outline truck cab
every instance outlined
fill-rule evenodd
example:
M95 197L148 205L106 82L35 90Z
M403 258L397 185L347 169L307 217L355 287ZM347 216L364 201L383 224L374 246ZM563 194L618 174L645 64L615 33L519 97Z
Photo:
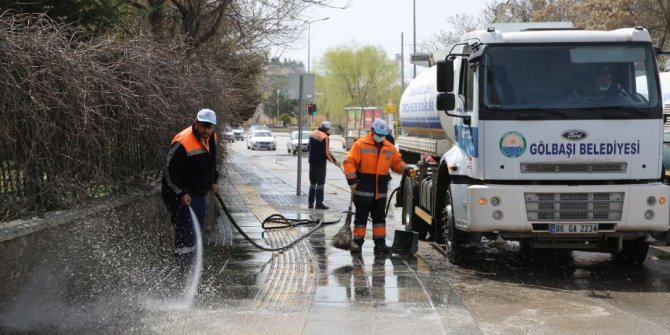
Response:
M403 181L403 220L412 230L429 231L447 248L451 261L456 262L484 237L500 242L519 241L524 249L558 249L608 251L621 262L642 263L646 257L649 244L658 242L651 234L668 230L670 188L662 183L663 111L655 53L647 31L639 27L609 31L589 31L560 28L528 28L510 31L491 27L467 34L432 71L435 86L407 87L417 96L429 96L434 105L414 107L414 119L421 120L434 113L451 146L432 163L420 162L417 179ZM413 113L401 103L401 123Z

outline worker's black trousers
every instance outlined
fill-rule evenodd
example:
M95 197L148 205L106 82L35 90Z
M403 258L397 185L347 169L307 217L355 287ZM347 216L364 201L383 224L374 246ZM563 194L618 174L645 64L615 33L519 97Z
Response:
M190 212L189 206L183 206L180 201L175 195L163 192L163 199L170 214L170 218L174 228L174 232L175 252L180 254L192 252L194 249L196 237ZM203 231L206 214L206 194L191 193L191 202L190 206L193 210L199 223L200 231Z
M385 243L386 232L385 223L385 208L386 198L375 199L372 197L354 195L353 201L355 205L356 209L354 221L353 240L361 245L364 239L366 231L366 227L369 217L371 218L373 227L373 240L377 246Z
M310 164L309 176L310 182L310 186L308 200L308 205L313 205L316 199L316 204L320 205L323 204L324 198L324 187L326 175L326 165L320 165Z

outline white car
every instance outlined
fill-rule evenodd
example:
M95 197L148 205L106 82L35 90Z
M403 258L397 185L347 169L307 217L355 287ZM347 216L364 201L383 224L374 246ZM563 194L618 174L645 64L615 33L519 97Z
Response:
M290 136L287 142L287 152L290 154L296 155L298 146L299 132L297 131L293 131ZM310 135L309 131L302 131L302 151L304 152L308 151L308 146Z
M247 138L247 148L252 150L261 149L276 150L276 139L269 131L261 130L256 130L251 133Z

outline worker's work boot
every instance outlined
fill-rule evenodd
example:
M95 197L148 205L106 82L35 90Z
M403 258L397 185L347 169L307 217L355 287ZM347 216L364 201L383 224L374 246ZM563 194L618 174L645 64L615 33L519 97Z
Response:
M308 209L313 209L314 207L314 205L312 204L308 204Z
M352 240L350 248L350 253L353 254L361 254L362 252L362 246L364 241L360 240Z
M328 210L330 207L323 204L316 204L315 208L318 209L324 210Z
M391 251L390 250L386 245L387 244L376 244L373 251L375 256L387 256L391 255Z

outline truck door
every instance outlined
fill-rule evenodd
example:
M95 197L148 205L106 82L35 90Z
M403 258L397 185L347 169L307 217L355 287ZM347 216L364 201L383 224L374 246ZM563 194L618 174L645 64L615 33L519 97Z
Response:
M470 65L467 59L463 58L460 69L458 93L463 102L463 108L456 112L466 115L474 116L475 91L476 89L475 70ZM478 129L475 119L471 117L467 119L463 118L457 118L456 123L456 137L459 147L466 152L467 156L475 158L478 157L478 149L477 145Z

